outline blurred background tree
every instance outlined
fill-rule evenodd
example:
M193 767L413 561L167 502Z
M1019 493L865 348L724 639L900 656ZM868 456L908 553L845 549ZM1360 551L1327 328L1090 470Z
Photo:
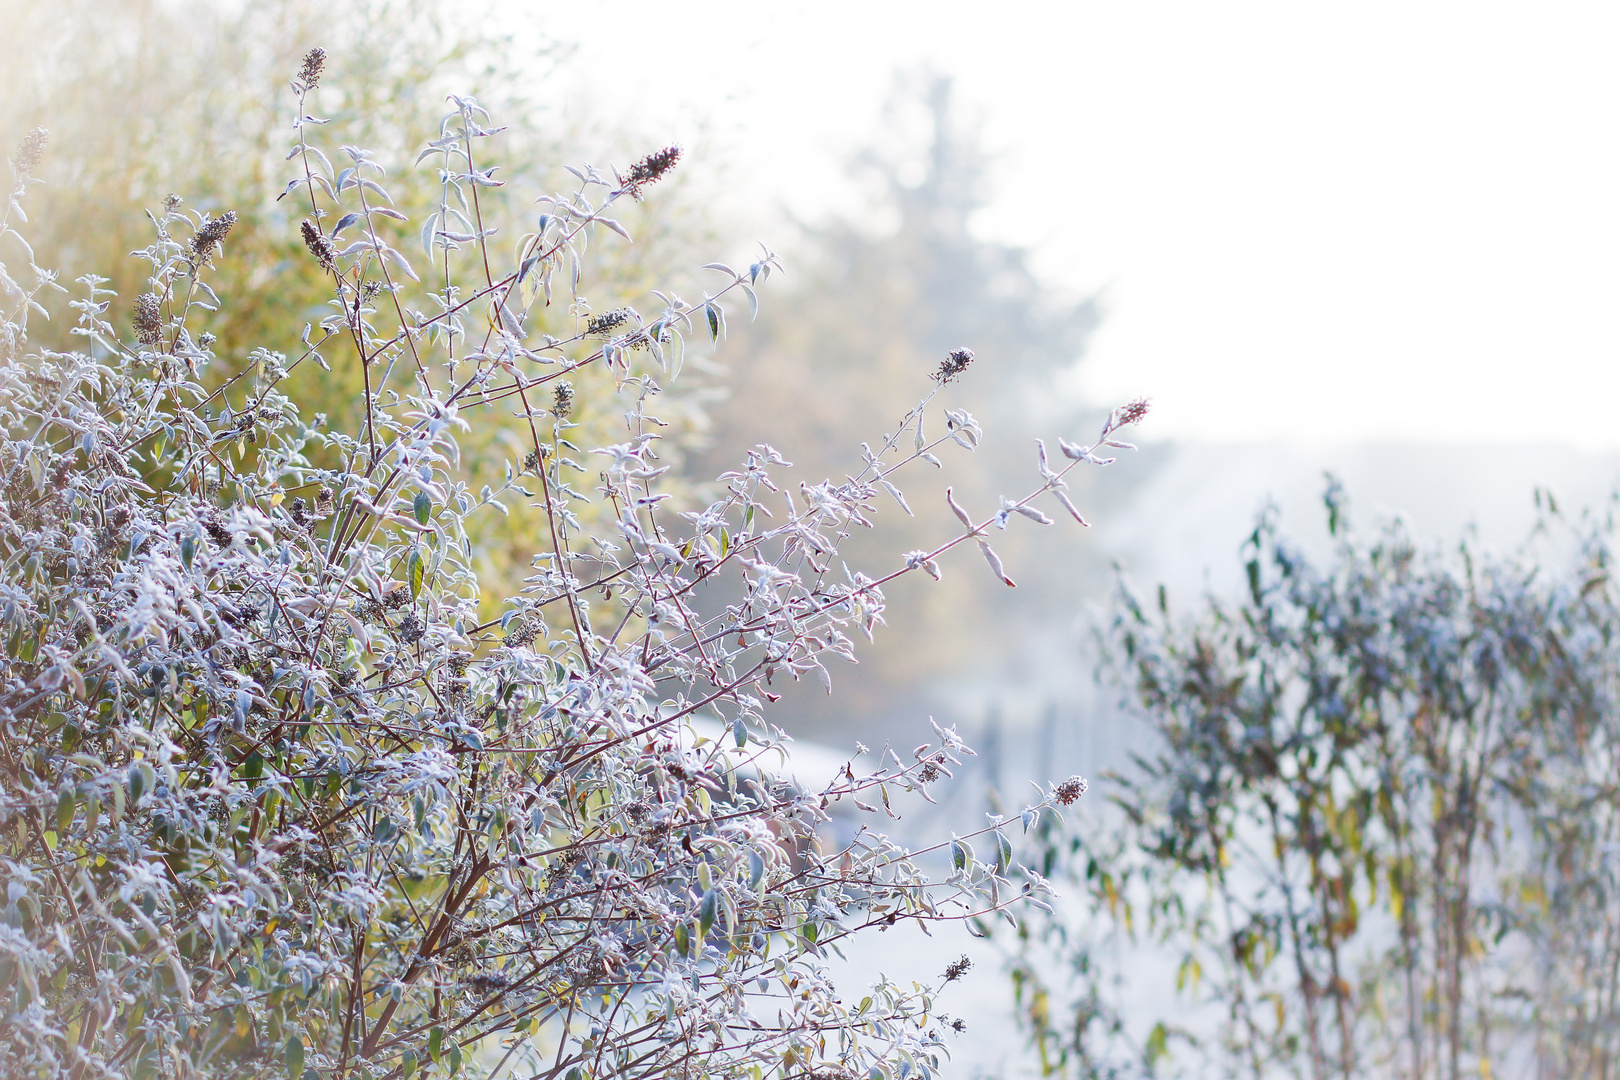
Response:
M496 244L513 245L535 226L536 197L577 184L564 168L584 145L625 166L663 144L654 133L603 130L588 116L570 120L544 102L544 89L570 51L556 40L526 46L503 30L493 3L402 0L215 2L211 0L0 0L0 136L8 148L35 125L50 129L50 147L29 207L35 262L69 281L90 268L113 277L116 324L126 327L133 298L146 290L144 264L127 255L151 242L145 216L173 192L198 211L239 215L213 282L219 294L254 298L225 308L209 327L218 356L246 366L256 348L296 358L303 350L297 332L329 313L330 281L299 238L304 203L277 198L296 171L283 157L294 109L287 81L311 46L322 46L330 57L326 78L309 106L335 130L348 142L372 150L392 174L411 169L425 143L438 137L446 93L476 96L507 130L493 143L504 186L480 189L485 223L498 229ZM587 253L586 275L609 288L584 307L548 311L539 329L572 335L591 314L627 305L662 307L647 291L717 243L704 205L677 173L658 188L656 213L631 205L618 215L637 242L601 245ZM538 547L539 519L531 507L514 506L510 517L483 516L475 563L491 597L515 594ZM523 468L528 433L506 403L488 407L463 442L463 466L475 489ZM351 365L328 370L304 362L285 384L294 399L346 426L359 414L362 378ZM666 457L676 460L701 424L702 380L662 398ZM593 371L575 382L576 442L587 447L617 441L623 417L598 410ZM431 184L400 184L400 246L424 270L427 255L415 237L437 196ZM36 341L66 347L69 327L35 326Z
M1534 545L1511 557L1492 556L1467 538L1450 550L1422 548L1397 522L1365 538L1349 530L1342 489L1330 483L1325 504L1338 549L1326 561L1307 557L1265 513L1243 553L1248 595L1199 604L1178 617L1162 588L1155 605L1122 590L1109 642L1117 675L1155 741L1107 790L1118 809L1066 829L1049 820L1041 837L1046 869L1070 881L1070 900L1053 917L1028 923L1015 935L1014 989L1047 1076L1160 1074L1336 1077L1611 1076L1620 1059L1620 865L1620 788L1614 763L1620 747L1620 598L1615 589L1612 515L1570 524L1548 508ZM1179 999L1171 1009L1130 984L1172 972Z
M820 222L800 224L798 239L780 246L788 262L788 283L752 324L734 316L720 359L728 364L728 397L713 409L715 440L698 462L700 472L715 470L755 443L770 442L811 477L839 479L861 467L846 449L865 433L892 429L951 349L973 349L974 364L944 392L948 407L967 410L985 423L977 464L956 476L956 495L975 514L995 509L1000 494L991 477L1035 476L1034 427L1070 431L1073 440L1087 443L1095 414L1063 392L1101 316L1097 298L1070 295L1040 278L1026 250L982 238L992 195L992 158L947 77L928 71L897 76L881 139L851 162L851 172L870 195L869 204ZM1021 693L1043 696L1042 661L1069 656L1074 643L1067 629L1085 584L1105 581L1106 567L1073 520L1045 529L1018 519L994 540L1014 580L1025 569L1040 588L1010 590L990 576L972 551L948 562L943 583L898 583L869 660L857 668L833 669L841 688L834 706L819 683L786 689L789 727L838 742L875 728L913 724L929 713L976 720L981 700ZM853 538L851 551L877 551L899 536L906 547L926 547L950 522L941 484L916 483L911 516L883 495L873 535ZM1112 485L1133 483L1131 475L1088 477L1076 494L1084 513ZM963 623L981 623L991 631L966 640L955 631Z

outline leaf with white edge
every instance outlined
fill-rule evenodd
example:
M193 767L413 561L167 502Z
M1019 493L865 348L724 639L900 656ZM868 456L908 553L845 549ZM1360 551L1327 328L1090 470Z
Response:
M631 235L623 226L621 223L614 219L603 217L597 218L598 223L613 231L628 241L634 242Z
M1081 526L1089 527L1089 523L1081 514L1063 490L1053 488L1053 495L1068 511Z
M1038 464L1039 470L1043 477L1049 480L1054 479L1056 475L1050 466L1044 441L1037 438Z
M1008 587L1016 587L1016 583L1007 575L999 557L985 540L979 538L978 545L987 563L997 577Z
M420 279L404 255L395 249L385 248L385 252L389 259L413 282L418 282Z
M900 489L888 480L880 479L879 483L895 500L906 513L910 516L915 516L909 507Z

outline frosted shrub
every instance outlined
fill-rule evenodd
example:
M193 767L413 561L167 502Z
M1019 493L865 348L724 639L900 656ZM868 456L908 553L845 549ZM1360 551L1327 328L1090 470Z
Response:
M0 866L5 908L0 924L0 1076L411 1076L469 1073L568 1077L932 1076L945 1050L928 985L881 983L859 1001L839 1000L822 963L848 936L908 921L970 920L1043 891L1042 879L1018 866L999 821L930 852L907 852L865 825L841 845L820 828L840 800L868 814L946 774L965 749L951 731L813 793L780 779L786 747L763 713L774 680L818 678L882 619L884 585L972 539L1006 579L986 535L1014 515L1046 521L1031 499L1062 494L1064 471L1105 458L1070 444L1031 495L980 521L958 506L962 533L866 574L840 564L840 542L945 447L978 439L972 416L922 402L843 482L786 483L782 455L763 445L683 514L660 488L658 394L679 372L688 334L722 335L725 315L777 269L769 252L693 302L662 291L652 309L590 313L580 289L584 244L628 240L612 206L644 197L679 157L660 150L624 172L577 168L575 190L547 196L532 234L496 243L480 214L480 192L500 182L479 149L494 132L476 102L460 98L418 163L435 168L443 197L427 221L401 224L382 165L361 148L317 149L310 104L325 58L314 50L293 82L299 116L285 192L310 256L331 276L330 310L288 355L261 350L229 363L211 353L209 268L228 256L233 214L196 214L174 197L156 214L147 291L120 300L94 276L79 279L76 353L30 350L26 324L59 289L15 232L43 132L15 155L3 242L27 274L1 273L0 636ZM471 567L479 514L536 506L544 527L528 588L502 605L482 596ZM304 363L359 366L367 389L359 430L335 430L278 390L289 369ZM530 445L500 490L468 489L456 436L498 409L516 410ZM585 388L623 415L622 437L597 449L573 443ZM969 362L961 352L936 373L935 393ZM1141 410L1116 412L1100 443ZM1024 811L1026 829L1058 793ZM427 258L399 250L414 233Z

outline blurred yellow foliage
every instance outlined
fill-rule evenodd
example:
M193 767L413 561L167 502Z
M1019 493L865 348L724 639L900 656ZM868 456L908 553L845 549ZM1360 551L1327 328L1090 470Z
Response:
M658 136L594 132L591 139L538 98L569 52L555 41L525 48L500 28L491 4L434 0L257 0L253 3L125 0L0 0L0 138L8 151L34 125L50 130L50 142L27 208L36 263L69 282L89 269L111 277L122 310L108 313L116 326L127 327L149 266L127 255L153 240L149 217L172 192L197 211L238 214L211 284L229 302L208 327L229 376L261 348L296 358L304 328L330 313L331 282L299 238L302 204L293 196L276 199L297 170L285 157L296 141L290 80L310 47L325 48L329 66L308 107L331 125L306 129L336 159L338 141L368 148L385 167L394 205L408 217L393 242L421 266L425 257L415 234L440 197L433 157L413 168L421 147L438 135L447 92L475 95L508 130L492 142L503 187L482 189L484 224L497 230L495 246L514 245L533 228L537 195L572 187L562 146L605 145L624 163L654 148ZM613 291L591 298L596 312L628 304L650 308L652 284L711 257L704 214L678 173L656 191L657 214L632 206L619 216L637 242L599 245L588 254L587 276ZM515 594L542 542L534 509L513 506L511 516L482 515L476 565L489 597ZM467 416L474 428L462 439L463 467L475 488L522 469L529 439L509 401ZM351 365L326 370L305 362L282 387L312 414L351 427L360 411L361 373ZM622 417L606 406L594 369L574 380L574 441L585 449L622 439ZM671 458L702 425L701 385L660 399ZM577 308L547 311L533 329L565 336L576 333L589 313ZM68 326L35 325L37 342L66 348Z

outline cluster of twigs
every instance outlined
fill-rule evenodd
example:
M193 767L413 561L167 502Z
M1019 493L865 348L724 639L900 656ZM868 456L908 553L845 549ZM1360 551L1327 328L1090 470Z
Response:
M870 519L880 490L905 503L896 475L949 442L974 445L973 418L951 410L930 439L931 394L846 481L787 485L769 446L718 479L716 500L677 514L660 484L658 394L679 372L688 334L722 334L725 302L754 295L778 264L769 252L694 302L659 292L657 311L589 314L580 291L585 244L596 234L628 234L608 213L619 199L641 199L679 157L663 149L622 173L582 167L503 262L480 208L480 192L500 182L479 147L497 131L474 100L459 98L420 161L436 166L442 199L419 230L431 272L402 252L384 170L365 149L342 147L338 166L306 136L325 122L308 111L326 59L314 50L294 80L298 137L282 205L299 206L304 245L332 280L330 314L306 329L294 358L260 349L225 375L204 326L222 302L206 282L235 218L193 214L172 198L156 218L148 291L127 304L127 332L96 277L76 301L80 352L29 352L23 317L50 277L29 293L8 278L0 389L4 659L0 664L0 872L6 883L0 985L16 988L1 1025L0 1075L405 1077L491 1071L538 1077L933 1075L945 1050L930 987L882 982L858 1003L841 999L821 960L851 935L899 923L972 920L1044 891L1044 879L1018 864L1000 820L939 848L906 852L870 826L835 844L821 826L844 799L866 814L945 775L966 749L952 731L813 792L789 781L791 750L763 713L775 679L820 676L883 616L883 585L973 538L1005 579L985 536L1049 492L1072 511L1061 478L1141 415L1140 405L1114 413L1096 448L1069 447L1032 493L944 542L875 577L839 565L839 542ZM521 498L542 511L545 530L528 588L492 617L472 570L471 521ZM493 408L516 409L532 449L499 490L472 491L462 476L456 435ZM303 416L280 385L305 362L358 365L365 378L363 423L352 433ZM607 370L626 417L622 441L588 451L575 444L573 372ZM1024 811L1023 827L1080 790L1070 781ZM567 296L575 327L561 337L541 331ZM9 238L27 171L16 165Z

